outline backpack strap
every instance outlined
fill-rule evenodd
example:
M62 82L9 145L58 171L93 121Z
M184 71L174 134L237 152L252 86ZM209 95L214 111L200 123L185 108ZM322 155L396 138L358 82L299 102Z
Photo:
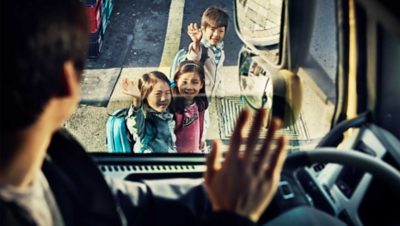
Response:
M129 111L129 107L127 108L122 108L117 110L112 113L112 115L116 116L117 117L125 117L123 118L127 117Z
M207 48L202 44L200 44L202 50L201 59L200 57L200 61L204 66L205 61L209 58L208 53L208 48Z

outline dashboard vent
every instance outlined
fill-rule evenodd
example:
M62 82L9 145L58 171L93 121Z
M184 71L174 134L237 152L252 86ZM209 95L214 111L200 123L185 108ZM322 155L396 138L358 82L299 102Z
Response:
M316 163L318 164L314 164L312 167L315 172L319 172L323 170L325 168L326 164L327 163Z
M175 172L180 171L184 172L188 171L199 170L199 167L202 168L206 166L202 165L100 165L99 168L102 172L106 173L107 172L115 172L113 173L122 172L142 172L140 173L147 172Z

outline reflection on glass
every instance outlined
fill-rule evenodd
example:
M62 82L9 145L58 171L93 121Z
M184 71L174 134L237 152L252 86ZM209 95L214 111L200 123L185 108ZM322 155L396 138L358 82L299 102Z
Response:
M240 85L241 93L247 102L251 107L256 109L261 108L272 109L272 98L273 94L272 81L269 73L257 64L257 62L252 61L252 58L246 58L240 68Z
M283 0L237 0L236 5L237 21L240 32L244 39L257 46L267 46L271 45L278 44L280 36L281 16Z

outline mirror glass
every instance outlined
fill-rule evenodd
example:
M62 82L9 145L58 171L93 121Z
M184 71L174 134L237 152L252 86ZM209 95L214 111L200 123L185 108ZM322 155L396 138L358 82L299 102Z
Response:
M242 97L252 108L257 109L262 108L271 109L272 107L273 88L272 84L272 80L268 71L263 69L253 58L249 57L242 53L241 58L241 63L239 72L240 74L240 78L239 83Z

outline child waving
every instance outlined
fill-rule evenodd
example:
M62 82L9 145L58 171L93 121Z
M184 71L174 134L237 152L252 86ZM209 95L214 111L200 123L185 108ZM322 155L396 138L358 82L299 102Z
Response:
M206 95L211 99L210 97L215 96L223 97L225 94L225 88L222 79L222 68L225 57L224 50L224 40L228 25L229 16L225 11L217 7L211 6L206 9L203 14L201 20L201 24L200 28L196 23L191 23L188 25L187 32L192 41L188 48L187 59L190 60L200 61L202 54L202 50L201 46L204 46L207 53L207 58L204 63L205 77L206 75L205 84Z
M137 83L126 78L123 79L122 84L123 92L128 95L132 96L132 104L129 110L127 118L127 128L132 135L135 141L134 150L135 153L175 153L176 149L175 142L176 138L174 133L175 123L173 119L173 115L168 110L172 97L170 83L166 75L158 71L151 72L141 76Z
M204 137L205 120L204 113L208 106L208 101L205 92L205 76L203 67L200 63L193 61L183 61L174 76L174 81L176 84L174 91L175 96L171 108L175 115L176 125L175 130L176 138L177 136L176 144L178 152L185 153L200 152L204 147L205 135Z

